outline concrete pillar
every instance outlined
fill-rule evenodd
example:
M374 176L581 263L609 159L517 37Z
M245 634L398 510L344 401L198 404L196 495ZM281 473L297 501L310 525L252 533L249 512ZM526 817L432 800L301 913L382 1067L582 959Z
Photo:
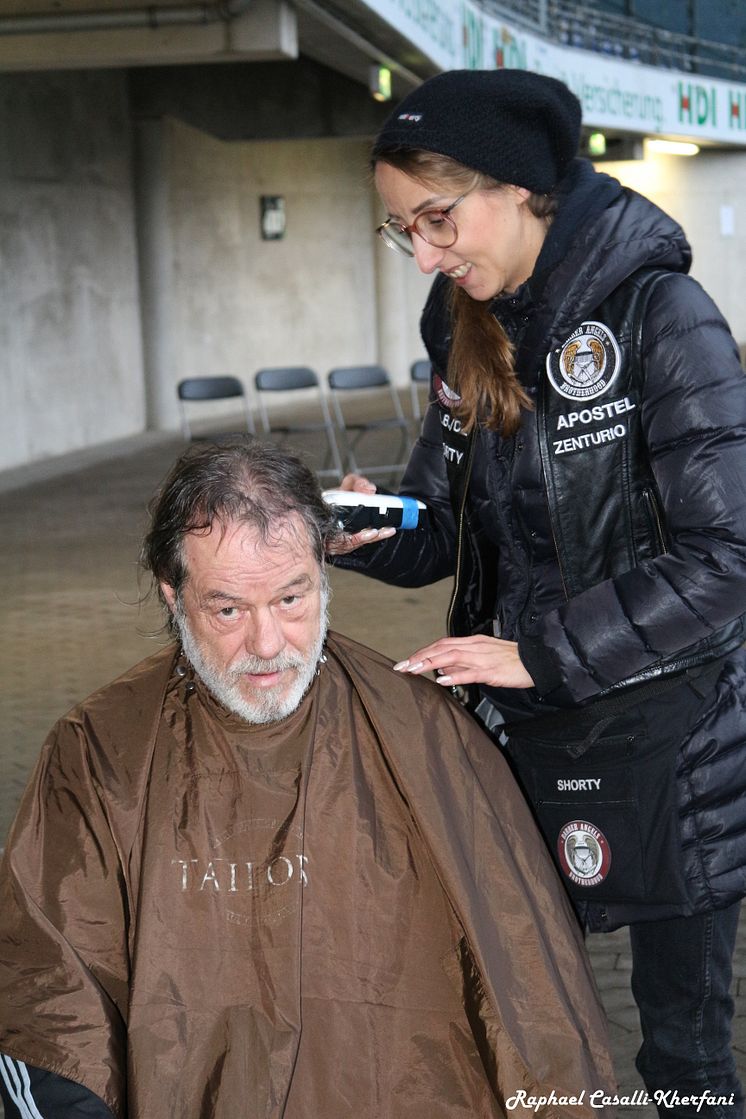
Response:
M388 370L393 380L400 388L409 383L409 306L407 276L407 269L416 268L414 262L388 248L376 234L374 256L376 307L376 339L377 361ZM382 211L380 200L374 195L372 209L372 220L374 227L382 222Z
M147 427L151 429L172 429L180 426L175 389L178 373L174 366L172 303L172 280L173 256L169 199L169 170L168 127L163 118L138 120L135 125L134 148L134 182L140 294L140 314L142 333Z

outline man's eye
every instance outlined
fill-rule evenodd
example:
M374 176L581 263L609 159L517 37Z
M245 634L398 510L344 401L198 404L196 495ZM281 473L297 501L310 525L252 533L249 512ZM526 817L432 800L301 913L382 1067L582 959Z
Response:
M237 612L237 608L233 606L221 608L220 613L220 617L231 618L235 617Z
M281 600L283 605L292 606L300 600L298 595L287 595Z

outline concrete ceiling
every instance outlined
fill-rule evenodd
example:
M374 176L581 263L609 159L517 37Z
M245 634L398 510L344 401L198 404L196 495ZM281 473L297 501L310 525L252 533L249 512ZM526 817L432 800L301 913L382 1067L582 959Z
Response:
M167 65L210 62L287 60L304 55L366 86L372 64L388 64L393 71L393 96L398 99L422 79L436 71L431 62L359 0L227 0L235 14L225 19L225 0L0 0L0 70L46 70Z
M317 61L367 86L370 67L375 64L383 64L391 67L394 99L399 99L423 79L436 72L436 67L384 21L373 15L366 6L350 0L343 7L332 0L296 0L297 24L301 52Z
M43 15L98 11L119 11L125 9L146 9L150 7L166 8L183 6L180 0L161 0L155 5L149 0L0 0L0 17L19 15Z

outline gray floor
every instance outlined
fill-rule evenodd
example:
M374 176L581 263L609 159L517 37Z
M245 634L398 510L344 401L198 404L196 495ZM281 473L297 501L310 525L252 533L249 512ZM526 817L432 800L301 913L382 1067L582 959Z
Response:
M0 576L4 593L0 610L0 671L4 684L0 698L0 835L4 837L30 770L49 725L75 702L153 650L159 642L159 613L138 581L137 556L149 498L181 446L181 441L150 436L109 447L105 454L90 452L52 464L0 476ZM445 583L417 591L389 588L351 573L333 571L332 626L398 659L426 641L441 635L449 588ZM630 963L626 930L607 936L589 938L589 951L609 1018L618 1078L625 1095L641 1087L633 1062L640 1037L629 985ZM740 938L736 959L737 1007L736 1042L742 1076L746 1070L746 926ZM654 1116L653 1108L624 1108L624 1116Z

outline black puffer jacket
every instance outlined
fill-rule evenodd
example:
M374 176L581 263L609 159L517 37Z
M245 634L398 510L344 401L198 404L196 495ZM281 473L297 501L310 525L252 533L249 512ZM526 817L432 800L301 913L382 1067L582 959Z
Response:
M671 274L651 292L642 325L642 387L637 407L663 522L667 549L637 565L611 564L612 575L573 595L565 594L537 438L538 409L524 414L521 430L510 440L480 431L463 513L466 539L460 549L452 497L468 447L446 407L449 391L440 374L447 368L448 318L444 303L445 277L436 279L423 319L423 335L435 369L434 397L402 483L401 491L424 499L431 513L424 527L344 557L343 564L393 584L419 586L456 573L458 590L451 619L452 633L487 631L518 642L521 656L537 685L530 691L485 689L510 721L590 702L635 674L669 662L746 614L746 382L733 338L713 302L687 274L691 255L681 227L651 203L577 160L561 188L561 206L530 280L515 295L495 300L492 309L517 345L517 374L538 402L547 372L547 355L564 345L580 323L598 321L599 309L643 269L664 269ZM746 754L739 741L739 726L746 736L744 674L736 652L725 674L714 707L703 717L710 733L724 725L723 747L714 758L711 735L689 749L679 776L683 841L693 849L688 872L697 906L728 904L746 889L743 827ZM580 452L588 463L588 485L594 486L593 446ZM604 538L590 526L586 535L589 550ZM731 647L739 645L735 626L729 630ZM583 425L560 434L577 436ZM612 392L588 403L604 403ZM576 504L582 517L582 491Z
M546 358L582 321L593 320L603 302L641 269L669 269L671 277L658 286L648 302L643 329L644 384L638 408L666 527L667 552L568 598L563 586L537 439L537 411L525 411L520 432L509 440L481 430L468 488L465 517L471 548L462 557L468 569L460 574L454 633L488 631L519 642L522 659L538 685L533 694L517 702L518 713L533 714L538 702L563 707L587 701L630 676L680 652L746 613L746 383L734 340L711 298L686 274L691 258L682 228L650 202L577 160L565 187L569 194L548 236L533 277L513 296L496 300L492 309L518 342L517 370L533 396L546 373ZM436 398L430 407L400 490L425 500L431 513L424 527L344 557L341 564L400 586L421 586L456 573L457 535L451 492L457 455L466 451L452 420ZM423 317L423 335L436 372L436 390L447 361L448 321L443 298L445 276L436 280ZM593 486L594 447L583 452ZM495 696L515 710L516 696ZM589 531L589 551L603 538ZM612 391L592 403L608 401Z

